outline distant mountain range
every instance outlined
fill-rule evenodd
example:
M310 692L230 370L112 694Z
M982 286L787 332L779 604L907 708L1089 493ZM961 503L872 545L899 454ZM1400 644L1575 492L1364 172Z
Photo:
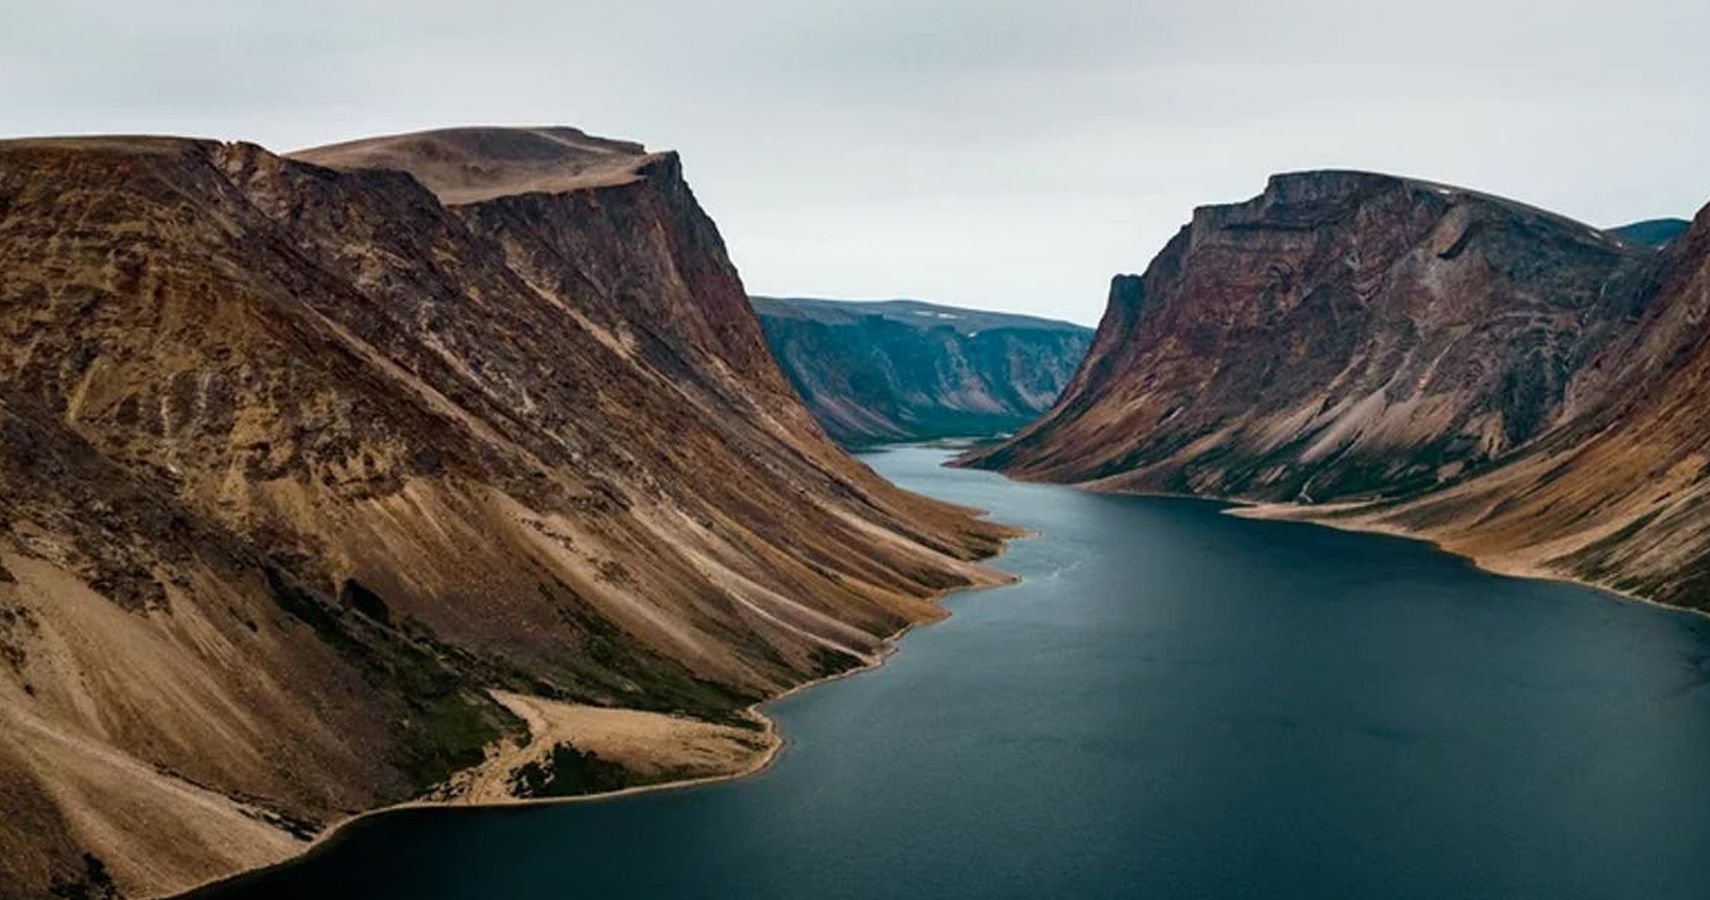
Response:
M1507 572L1575 577L1674 604L1710 608L1710 332L1710 209L1682 232L1671 222L1648 222L1610 232L1474 190L1371 173L1322 171L1273 176L1262 195L1240 204L1202 207L1141 274L1117 276L1093 348L1050 413L1006 442L968 454L964 462L1026 477L1117 491L1162 491L1298 505L1271 512L1425 536Z
M1074 372L1091 341L1092 329L1060 321L904 300L862 302L796 298L754 297L752 301L773 354L814 415L834 439L849 445L950 436L988 435L1010 431L1031 421L1050 406Z
M1660 218L1637 222L1609 229L1610 233L1624 240L1653 247L1660 247L1669 243L1684 234L1692 226L1690 221L1677 218Z

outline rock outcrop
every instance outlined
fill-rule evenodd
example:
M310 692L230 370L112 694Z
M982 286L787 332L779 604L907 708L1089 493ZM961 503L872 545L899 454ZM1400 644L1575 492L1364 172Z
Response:
M1243 204L1201 208L1140 277L1119 276L1088 358L1050 414L1011 441L975 457L981 463L1028 477L1090 483L1111 489L1168 491L1267 500L1319 501L1415 493L1489 465L1572 414L1571 376L1639 316L1656 254L1558 216L1461 189L1367 173L1316 172L1275 176L1262 195Z
M1705 268L1710 262L1710 226L1704 218L1659 249L1631 233L1619 236L1500 198L1447 186L1366 173L1316 172L1275 176L1262 196L1240 205L1202 208L1141 276L1119 276L1088 358L1048 415L1006 443L972 453L965 461L1027 477L1122 491L1159 491L1291 504L1268 512L1426 536L1501 570L1581 579L1681 605L1710 606L1710 518L1703 514L1706 444Z
M1410 501L1338 514L1351 524L1423 535L1505 572L1571 577L1664 603L1710 611L1710 325L1710 210L1707 206L1685 234L1669 244L1659 284L1639 325L1600 353L1578 379L1590 400L1581 414L1491 472Z
M465 129L373 140L282 157L252 145L168 138L41 139L0 143L0 704L0 895L168 891L288 855L326 824L360 810L424 794L525 726L487 691L746 725L745 707L790 686L872 661L899 628L939 615L935 594L997 579L971 561L995 551L1007 530L887 484L827 440L773 362L716 229L689 193L677 157L564 129Z
M1026 424L1050 407L1076 369L1092 337L1091 330L1065 322L909 301L854 302L810 299L756 297L752 299L772 351L809 408L834 439L849 445L953 436L981 436L1010 432Z

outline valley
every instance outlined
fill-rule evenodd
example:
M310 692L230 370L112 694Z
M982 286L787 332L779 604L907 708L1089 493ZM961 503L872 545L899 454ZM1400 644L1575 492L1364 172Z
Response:
M1301 520L1427 539L1500 572L1600 585L1652 601L1702 609L1710 601L1705 395L1710 215L1606 231L1476 190L1358 171L1275 175L1260 196L1242 204L1202 207L1142 274L1112 280L1108 309L1095 334L1064 322L904 301L749 298L679 158L569 128L463 128L380 137L280 155L255 145L145 136L0 141L0 777L14 815L0 826L1 895L465 895L494 879L529 893L555 866L532 856L568 832L579 842L623 819L625 834L735 813L788 822L800 795L766 787L879 764L824 756L829 745L880 749L892 761L911 757L891 741L1018 748L912 764L939 783L908 780L910 796L963 811L1003 805L1002 790L1051 766L1022 816L1051 818L1045 796L1098 806L1091 785L1120 784L1119 797L1186 797L1250 782L1232 759L1201 782L1158 760L1216 755L1162 707L1167 743L1140 753L1127 712L1083 701L1051 711L1057 698L1184 691L1243 744L1297 734L1319 706L1365 702L1326 682L1361 666L1329 645L1351 628L1431 671L1472 653L1489 665L1550 668L1538 653L1496 663L1474 636L1447 637L1472 612L1508 638L1525 622L1550 622L1595 668L1558 671L1548 690L1565 703L1536 733L1615 732L1564 686L1587 677L1634 702L1676 695L1640 670L1652 658L1696 699L1702 635L1654 610L1610 613L1607 595L1462 571L1424 548L1286 523L1238 522L1231 509L1103 494L1188 495L1243 504L1242 517ZM969 691L962 678L1011 683L1039 730L1002 736L1010 715L964 694L946 732L888 694L885 720L851 732L851 712L805 727L799 752L770 710L838 703L795 696L887 660L895 639L946 614L938 600L1017 579L981 561L1030 534L1013 570L1026 580L957 605L1031 597L1039 636L1008 632L972 655L891 666ZM1394 744L1364 787L1387 802L1419 802L1393 774L1420 761L1407 751L1419 705L1369 709L1382 723L1319 723L1263 783L1284 785L1243 840L1280 843L1296 810L1287 784L1319 785L1351 733ZM1504 786L1510 806L1475 813L1574 873L1559 843L1610 842L1542 820L1528 778L1497 766L1472 783ZM1585 803L1662 805L1679 839L1701 833L1696 810L1657 800L1691 776L1641 742L1629 749L1656 780L1593 782ZM1479 700L1498 740L1476 738L1457 723L1421 727L1464 767L1467 754L1551 760L1553 751L1491 724L1540 714L1502 691ZM1230 896L1274 882L1305 896L1375 884L1356 865L1317 876L1259 852ZM1320 674L1289 655L1276 663L1319 690L1271 697L1261 689L1274 648L1250 629L1273 621L1335 670ZM439 845L534 820L537 836L503 841L529 861L509 876ZM1019 481L935 468L951 456L916 445L853 457L846 448L972 436L959 466L997 469ZM979 861L983 832L953 812L892 822L895 837L960 828L975 842L950 858ZM877 841L872 858L834 885L804 873L772 892L836 896L903 846ZM774 836L755 869L801 872L829 851ZM1698 871L1664 841L1647 857L1662 897ZM1588 635L1613 615L1635 633L1661 628L1634 653L1594 647ZM1145 844L1171 840L1165 821L1106 808L1105 823ZM644 896L681 896L668 872L643 891L632 867L589 876ZM1100 893L1104 876L1147 879L1112 861L1050 877ZM888 821L871 791L836 798L851 822ZM1030 882L918 871L998 897ZM1350 795L1327 836L1379 828ZM1463 876L1422 847L1434 874L1411 886L1456 891ZM1431 814L1429 830L1450 842L1471 794ZM431 855L375 866L376 847L418 846ZM1374 586L1399 583L1419 607L1393 608ZM1697 728L1696 706L1642 729ZM1188 675L1206 664L1226 671L1210 694ZM1097 661L1156 644L1137 669ZM1440 636L1429 653L1401 635Z
M1704 163L1710 3L1679 0L1568 4L1451 0L1409 11L1376 4L985 0L909 3L247 3L23 0L0 18L0 365L0 900L1534 900L1705 900L1710 871L1710 209Z

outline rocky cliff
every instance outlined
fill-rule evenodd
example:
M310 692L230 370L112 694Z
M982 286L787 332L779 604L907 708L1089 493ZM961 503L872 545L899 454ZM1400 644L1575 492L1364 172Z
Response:
M1048 417L978 460L1029 477L1092 483L1113 489L1175 491L1254 499L1319 501L1416 492L1484 467L1547 430L1572 411L1571 376L1639 315L1657 254L1566 219L1462 189L1368 173L1316 172L1275 176L1260 197L1238 205L1201 208L1140 277L1119 276L1088 358Z
M899 628L939 615L930 597L996 577L970 562L997 549L1005 530L888 485L827 441L773 362L715 228L693 199L676 156L563 129L467 129L379 139L281 157L253 145L164 138L83 138L0 142L0 732L0 895L168 891L296 852L303 838L353 811L457 787L454 776L505 742L527 741L536 715L494 696L534 698L564 713L593 708L663 713L751 731L746 706L798 683L872 661Z
M1027 424L1052 405L1084 356L1093 332L1070 323L909 301L855 302L791 298L754 297L753 303L772 351L813 414L836 440L848 444L1005 433Z
M1670 243L1654 295L1648 299L1642 321L1597 356L1579 379L1588 400L1582 413L1491 472L1407 502L1337 512L1333 521L1423 535L1505 572L1571 577L1666 603L1710 611L1710 328L1710 210L1707 206L1685 234Z
M1238 205L1201 208L1141 276L1119 276L1088 358L1051 412L1012 440L969 455L967 463L1109 490L1180 492L1251 501L1284 501L1267 512L1430 537L1504 571L1578 578L1683 605L1710 604L1710 540L1701 504L1707 449L1703 424L1705 282L1710 240L1705 217L1661 249L1500 198L1452 187L1368 173L1313 172L1274 176L1263 195Z

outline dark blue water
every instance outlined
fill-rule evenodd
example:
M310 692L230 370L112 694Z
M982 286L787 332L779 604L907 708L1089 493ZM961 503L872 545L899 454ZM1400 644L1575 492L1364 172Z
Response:
M867 457L878 471L912 489L989 509L1042 535L1016 544L999 565L1025 577L1019 586L952 597L953 619L912 634L884 668L794 696L771 709L791 743L776 767L748 781L598 803L516 809L408 811L361 821L302 862L220 890L218 897L409 898L888 898L893 897L1710 898L1710 620L1614 600L1586 588L1490 576L1422 544L1293 524L1236 520L1199 501L1101 496L940 467L943 451L904 448Z

